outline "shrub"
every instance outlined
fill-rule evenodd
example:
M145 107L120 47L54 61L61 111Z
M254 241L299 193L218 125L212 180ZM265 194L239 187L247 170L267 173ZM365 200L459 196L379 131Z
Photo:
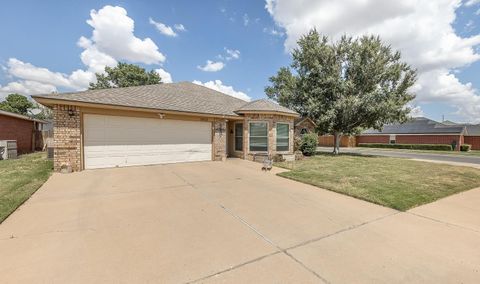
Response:
M434 150L447 151L451 151L453 150L452 145L446 144L398 144L376 143L359 143L358 145L359 147L380 148L404 149L421 150Z
M467 152L471 150L471 145L469 144L464 144L460 146L460 151L464 151Z
M300 151L306 156L310 156L315 155L318 142L318 138L317 134L313 133L308 133L310 134L305 134L302 138L300 145Z

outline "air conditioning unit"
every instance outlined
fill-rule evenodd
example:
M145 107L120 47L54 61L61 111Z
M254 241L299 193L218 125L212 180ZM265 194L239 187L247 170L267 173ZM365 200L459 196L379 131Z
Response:
M15 140L0 140L0 160L12 159L16 159L17 157L17 141Z

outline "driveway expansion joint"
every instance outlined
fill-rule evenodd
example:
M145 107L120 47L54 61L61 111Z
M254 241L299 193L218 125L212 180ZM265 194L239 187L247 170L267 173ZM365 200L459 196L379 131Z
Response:
M480 234L480 231L467 227L460 225L447 222L440 220L427 216L421 214L408 211L404 212L417 217L422 218L439 223L446 225L446 226L455 227L465 230L474 232Z
M224 205L218 202L212 200L212 199L209 195L202 191L193 184L189 182L179 175L173 171L171 172L181 179L193 188L198 190L200 194L206 201L216 205L221 208L229 215L233 217L239 221L263 240L277 249L273 254L282 253L284 254L320 280L325 283L330 283L326 279L297 259L267 237L260 232L254 227L241 217L229 209ZM206 277L208 278L234 269L242 266L244 266L240 264L240 266L229 269ZM253 263L271 255L268 255L255 259L248 263ZM200 281L204 279L202 279L195 281Z

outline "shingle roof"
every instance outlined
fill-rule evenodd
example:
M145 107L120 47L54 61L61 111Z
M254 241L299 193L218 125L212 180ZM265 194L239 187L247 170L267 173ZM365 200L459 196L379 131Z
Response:
M385 125L381 131L370 129L366 130L361 134L453 134L457 133L459 134L463 132L466 126L460 125L447 125L422 117L418 117L405 123L401 124L393 124Z
M5 111L1 110L0 111L0 115L3 115L17 118L25 120L35 121L40 123L44 123L45 124L49 122L43 120L32 118L19 114Z
M163 84L131 87L94 90L89 90L81 92L43 95L31 96L34 98L43 98L59 100L100 104L142 108L208 114L237 116L235 110L248 103L246 101L236 98L200 85L189 82L181 82L177 83L167 83Z
M289 114L298 115L298 113L285 107L281 106L278 104L267 99L259 99L246 104L242 106L236 110L237 113L250 112L248 111L259 112L277 112Z
M466 136L480 136L480 125L478 124L476 125L465 125L466 129Z

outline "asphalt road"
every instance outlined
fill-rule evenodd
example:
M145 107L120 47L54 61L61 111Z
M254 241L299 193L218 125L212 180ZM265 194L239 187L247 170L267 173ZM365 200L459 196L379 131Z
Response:
M339 153L354 153L366 155L370 155L392 157L426 160L443 162L448 163L456 163L471 164L475 166L480 166L480 156L472 156L449 154L443 154L427 153L413 152L389 150L385 150L368 148L341 148ZM318 147L317 150L323 152L332 152L332 147Z

